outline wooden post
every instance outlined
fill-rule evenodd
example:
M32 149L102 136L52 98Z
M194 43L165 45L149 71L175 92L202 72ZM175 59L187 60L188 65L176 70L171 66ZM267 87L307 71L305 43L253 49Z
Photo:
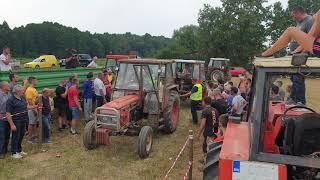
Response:
M189 161L190 167L188 175L188 180L192 180L192 176L193 164L193 130L189 130Z
M40 140L39 144L42 144L44 140L43 137L43 132L42 117L42 108L38 108L38 112L39 128L39 142ZM42 107L43 105L42 99L42 95L39 95L38 100L38 106Z

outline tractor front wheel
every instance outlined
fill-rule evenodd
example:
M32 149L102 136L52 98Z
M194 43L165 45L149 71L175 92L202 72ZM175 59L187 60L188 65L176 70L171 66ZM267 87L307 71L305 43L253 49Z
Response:
M172 133L177 129L179 117L180 109L180 100L179 93L176 91L171 91L170 94L168 104L166 108L165 107L164 118L164 122L165 128L164 126L164 131L168 133Z
M96 148L97 144L96 139L96 135L95 122L93 121L89 121L86 125L84 129L83 142L86 149L90 150Z
M153 131L151 127L149 126L143 126L139 134L138 143L138 151L139 157L143 159L148 157L151 151L153 142L153 136L152 138Z

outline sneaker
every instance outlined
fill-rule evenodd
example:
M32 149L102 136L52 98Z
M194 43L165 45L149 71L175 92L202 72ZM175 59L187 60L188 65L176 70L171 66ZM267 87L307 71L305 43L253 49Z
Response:
M12 158L15 159L19 159L24 158L18 153L14 153L16 154L12 154Z
M25 152L21 151L19 154L22 156L26 156L28 154Z
M73 135L77 134L76 130L75 130L72 128L70 128L70 133Z
M5 158L5 154L0 154L0 159L4 159Z

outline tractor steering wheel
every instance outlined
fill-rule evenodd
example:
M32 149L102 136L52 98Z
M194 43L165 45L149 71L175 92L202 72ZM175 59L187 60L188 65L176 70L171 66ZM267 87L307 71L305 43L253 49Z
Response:
M286 125L285 124L285 122L287 114L290 110L297 109L305 109L314 113L316 113L316 111L311 108L304 106L300 105L296 105L296 106L291 107L285 110L285 111L282 117L282 126Z

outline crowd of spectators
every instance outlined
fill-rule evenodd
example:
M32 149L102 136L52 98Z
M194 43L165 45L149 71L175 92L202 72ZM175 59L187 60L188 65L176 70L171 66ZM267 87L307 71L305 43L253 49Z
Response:
M22 80L22 84L19 84L19 77L17 73L10 73L9 78L10 82L0 82L0 159L3 159L8 151L8 146L11 138L11 150L12 158L17 159L27 155L22 149L21 143L25 135L27 138L27 142L31 144L52 144L51 135L52 131L51 126L51 115L52 111L51 102L53 101L54 106L57 110L58 114L58 132L63 132L64 129L68 129L72 135L77 134L77 128L80 112L84 111L84 119L86 123L92 119L93 108L101 106L110 100L111 94L110 88L113 80L113 76L112 71L108 70L98 73L94 81L94 75L91 71L87 74L87 78L81 90L79 87L79 80L77 74L72 74L69 79L62 79L55 90L46 88L38 93L37 84L37 78L32 76ZM39 121L42 121L42 129L39 128ZM38 136L42 133L42 137ZM79 93L80 90L83 94Z

